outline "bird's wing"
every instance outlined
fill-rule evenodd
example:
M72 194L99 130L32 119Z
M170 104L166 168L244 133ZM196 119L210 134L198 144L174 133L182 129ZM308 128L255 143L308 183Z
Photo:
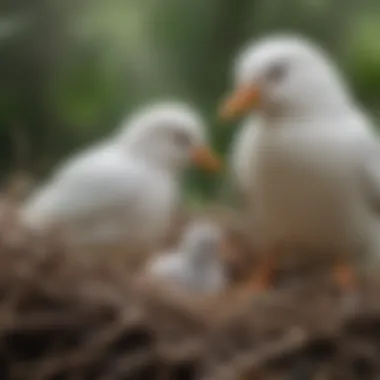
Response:
M56 219L67 221L74 219L91 217L112 210L118 210L122 206L133 205L136 197L147 186L148 178L133 163L122 159L121 155L116 151L106 149L98 152L92 151L72 162L61 170L53 179L27 201L24 212L33 225L33 220L39 221Z

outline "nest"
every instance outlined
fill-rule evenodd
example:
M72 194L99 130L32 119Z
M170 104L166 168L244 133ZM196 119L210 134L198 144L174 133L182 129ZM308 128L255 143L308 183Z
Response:
M51 239L37 239L24 232L3 227L0 236L0 379L54 380L89 379L119 380L132 379L230 380L243 379L372 379L380 377L380 301L378 296L380 283L370 279L363 280L355 294L343 294L326 275L297 277L298 282L283 281L282 285L262 295L234 292L210 298L197 298L161 286L125 270L113 255L110 261L80 260L80 254L67 251ZM231 270L231 278L242 276L252 247L236 226L227 231L240 251L239 260L227 260Z

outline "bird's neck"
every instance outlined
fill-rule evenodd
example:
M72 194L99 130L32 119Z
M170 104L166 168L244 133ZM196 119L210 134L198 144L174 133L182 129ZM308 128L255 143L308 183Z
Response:
M269 125L275 125L280 122L311 122L317 120L326 120L347 118L350 115L358 113L358 109L354 103L346 99L340 99L330 100L328 98L319 100L318 103L306 103L291 107L268 107L263 114L263 117Z

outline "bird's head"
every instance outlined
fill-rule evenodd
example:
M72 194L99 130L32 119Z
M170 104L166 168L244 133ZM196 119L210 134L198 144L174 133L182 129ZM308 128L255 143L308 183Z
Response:
M323 51L312 43L301 37L289 35L267 37L256 43L248 45L236 59L234 70L234 89L222 106L220 112L222 118L229 119L241 116L251 111L257 110L267 115L280 116L288 114L298 116L308 115L322 111L328 112L342 106L346 106L348 93L337 69Z
M120 141L132 152L142 158L151 162L155 165L164 169L176 171L181 170L192 164L209 171L218 171L220 167L220 161L209 145L206 133L205 124L199 115L189 107L181 103L161 103L145 107L130 118L127 122L120 135Z

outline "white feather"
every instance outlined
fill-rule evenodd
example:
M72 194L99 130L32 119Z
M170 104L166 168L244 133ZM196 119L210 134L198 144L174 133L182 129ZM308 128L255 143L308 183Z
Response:
M320 49L303 39L295 37L273 37L258 42L247 49L237 62L237 85L256 83L260 90L261 100L262 129L254 147L257 152L255 156L254 204L262 242L268 249L284 245L340 254L353 255L358 258L380 256L379 208L374 207L373 202L380 205L379 169L369 173L368 151L372 153L371 169L380 167L380 155L373 152L380 152L378 142L370 122L354 101L338 70ZM274 65L284 65L284 76L277 81L268 79L267 74ZM372 191L372 202L369 196Z
M82 152L70 159L34 194L27 200L22 211L23 222L32 229L44 231L56 226L66 233L72 242L102 241L122 239L134 247L152 246L163 238L167 234L180 197L179 188L179 175L189 163L189 152L181 145L177 146L171 132L178 130L185 133L194 144L205 144L204 127L199 117L185 106L169 104L162 104L146 109L132 117L130 123L124 124L121 131L113 137Z
M186 230L179 247L173 251L165 252L152 260L147 266L147 273L152 276L189 291L201 293L214 293L222 291L227 285L227 279L224 267L221 261L220 254L220 245L221 237L219 229L215 226L208 223L196 221L191 224Z

